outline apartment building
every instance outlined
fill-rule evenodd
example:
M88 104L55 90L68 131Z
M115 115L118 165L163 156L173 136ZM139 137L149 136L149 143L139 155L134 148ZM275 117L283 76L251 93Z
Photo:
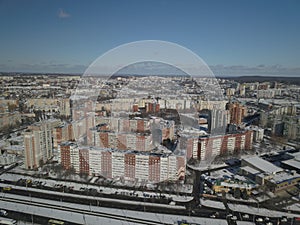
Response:
M178 156L171 153L167 154L156 154L147 152L127 151L114 150L109 148L87 147L78 147L74 142L65 142L60 145L61 162L60 162L65 169L69 169L73 167L77 173L84 173L92 175L101 175L110 178L115 178L122 177L129 180L133 180L137 179L142 180L146 180L152 182L161 182L167 180L172 180L172 181L184 178L185 174L186 158L182 155Z
M30 169L34 169L39 167L41 163L45 162L53 156L53 146L52 139L53 137L52 132L53 128L60 125L60 120L56 120L48 120L37 123L29 127L28 131L24 133L25 160L25 168Z
M58 148L59 144L62 142L68 141L70 140L74 140L74 138L73 127L71 123L67 123L60 126L54 128L53 131L53 146L54 148Z
M247 115L247 110L246 106L245 106L240 103L236 102L232 102L228 103L227 107L230 113L230 123L232 124L236 124L238 125L242 123L242 119Z
M199 138L198 152L198 156L197 158L201 160L207 160L213 157L220 155L232 154L241 152L243 150L250 150L252 149L253 137L253 131L249 130L247 130L242 132L231 134L222 135L207 137L203 137Z

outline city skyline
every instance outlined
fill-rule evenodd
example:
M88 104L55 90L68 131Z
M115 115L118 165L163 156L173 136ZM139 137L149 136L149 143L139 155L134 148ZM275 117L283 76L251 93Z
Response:
M299 163L300 147L300 90L298 78L281 77L280 80L270 77L218 78L179 76L116 76L111 79L96 76L23 74L10 74L1 75L0 124L0 180L1 199L0 222L5 221L9 224L16 224L25 221L37 224L93 224L97 225L105 223L116 224L130 223L139 224L235 224L239 221L264 224L296 224L300 215L299 202L300 167ZM116 61L116 54L109 58L104 62ZM131 60L135 54L131 45ZM147 219L149 212L156 216ZM185 54L179 54L182 58L186 60ZM117 210L123 211L120 216Z
M0 50L0 224L73 225L123 224L176 225L224 224L295 225L300 223L300 27L300 0L210 0L143 0L92 0L88 1L54 0L0 0L0 24L2 28Z
M80 2L73 4L69 1L28 1L24 2L16 1L2 1L0 5L1 11L1 25L4 29L2 36L0 62L0 72L8 72L83 73L94 60L109 50L123 44L135 41L146 40L160 40L173 42L191 50L202 58L210 67L216 76L261 75L286 76L299 76L300 72L299 62L300 54L299 42L300 34L298 27L300 22L298 11L300 4L296 1L285 2L281 1L232 1L224 3L217 1L189 1L188 3L179 1L158 1L154 2L146 1L141 2L137 1L90 1L88 5Z

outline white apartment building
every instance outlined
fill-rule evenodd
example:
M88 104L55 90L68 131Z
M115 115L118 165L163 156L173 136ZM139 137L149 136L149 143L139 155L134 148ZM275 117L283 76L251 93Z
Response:
M102 157L101 151L96 150L92 149L90 149L89 152L89 173L92 174L101 175L101 161Z
M149 170L149 155L138 154L135 159L136 159L135 176L137 179L144 180L148 180Z
M115 151L113 152L112 153L112 177L123 177L124 175L124 154L123 152Z
M29 132L24 133L24 137L25 157L25 168L30 169L39 168L40 164L45 162L53 156L52 133L52 129L61 124L60 120L47 120L35 124L29 127Z

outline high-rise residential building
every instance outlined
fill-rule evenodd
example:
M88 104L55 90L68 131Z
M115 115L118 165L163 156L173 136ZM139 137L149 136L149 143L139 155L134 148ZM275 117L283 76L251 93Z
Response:
M34 134L33 132L27 132L25 133L24 134L24 139L25 157L25 168L30 169L37 168L39 165L39 161L43 158L42 155L41 150L37 145L36 143L37 139Z
M27 107L29 108L33 107L35 109L39 110L52 111L50 112L55 111L59 112L60 115L67 117L71 116L70 101L70 99L68 98L28 98L26 102Z
M289 139L300 139L299 132L299 120L299 116L296 115L296 106L294 105L287 105L283 106L277 106L270 110L262 111L260 114L260 123L259 125L264 128L270 128L271 130L271 134L278 136L284 136L288 138Z
M227 125L229 124L230 120L230 114L229 110L225 110L213 109L211 110L210 111L208 121L208 129L210 133L225 133L226 131Z
M88 174L90 173L90 169L89 154L89 150L87 149L81 149L83 150L79 151L79 170L81 173Z
M235 88L227 88L226 91L226 96L229 97L230 97L235 95L235 90L236 92Z
M270 88L270 86L269 82L264 82L266 83L259 83L258 86L258 90L266 90Z
M207 137L203 137L199 138L198 159L201 160L208 160L212 157L223 155L238 153L239 153L243 150L247 151L252 149L253 137L253 131L249 130L247 130L242 132L231 134L222 135Z
M117 177L124 177L125 165L125 156L123 152L118 151L114 151L110 154L112 154L111 168L112 172L112 177L116 178Z
M205 100L207 101L203 100L199 100L196 105L196 108L198 111L206 109L208 110L217 109L224 110L226 107L227 101L223 100L221 101Z
M244 97L246 93L246 86L247 85L244 84L240 85L239 90L239 96Z
M151 151L156 144L161 144L165 139L174 140L175 126L175 122L161 119L162 118L149 119L135 118L131 119L127 118L116 118L112 117L110 121L110 125L102 125L95 128L88 130L91 134L89 139L88 137L88 145L99 147L108 148L115 148L121 150ZM108 127L105 129L102 127Z
M101 174L101 160L102 160L100 152L94 149L90 149L88 152L89 154L88 159L89 157L89 174L93 175L97 175Z
M150 155L149 158L149 180L156 182L159 182L160 180L160 157L156 155Z
M134 105L133 103L132 111L134 112L138 112L139 111L139 107L137 103L135 103Z
M64 168L64 169L77 168L79 169L78 162L79 158L79 154L77 158L76 156L78 155L74 152L78 152L77 151L78 146L75 143L71 142L64 142L59 145L60 158L60 162Z
M284 126L283 135L287 137L288 139L295 140L300 140L300 116L285 116L284 119Z
M135 174L136 168L135 170L136 164L136 158L134 153L127 153L126 155L125 153L124 162L125 160L124 165L124 176L132 180L135 179Z
M180 135L179 143L179 147L181 150L185 150L186 159L188 160L192 158L197 159L198 157L198 144L199 136L200 136L199 132L195 132L195 133L186 131L181 134Z
M264 136L264 129L257 126L255 126L251 125L251 126L246 128L246 129L254 131L253 132L253 141L256 142L261 142L263 140Z
M60 114L61 115L68 117L72 116L71 115L70 99L69 98L65 98L58 101L58 102Z
M247 115L247 110L246 106L242 105L241 103L235 102L229 102L227 105L227 109L229 110L230 114L230 123L232 124L236 124L238 125L242 123L242 119Z
M38 168L40 164L44 163L53 156L53 148L52 137L53 139L52 132L53 128L61 124L60 120L47 120L35 124L29 127L29 132L24 133L25 158L25 168L29 169L33 169Z
M135 133L118 133L110 131L99 131L93 130L92 133L92 140L90 144L92 146L100 147L105 148L115 148L121 150L127 150L129 149L134 150L145 151L150 150L151 146L151 135L146 135Z
M54 128L53 131L53 147L56 148L58 147L61 142L69 141L74 139L73 130L72 124L68 123L69 124L64 124Z
M267 99L274 98L276 96L281 96L282 94L282 90L280 89L268 89L266 90L258 90L257 93L257 97L258 99L262 98Z
M207 136L207 134L205 131L196 129L186 129L181 132L180 133L179 143L178 145L181 152L185 152L186 159L188 160L192 158L195 159L199 159L198 155L199 143L199 137L203 136L201 137Z
M171 153L165 154L167 153L162 154L146 152L128 151L114 150L109 148L87 147L80 147L76 144L72 142L62 142L59 148L61 156L60 158L60 162L65 169L74 168L77 173L83 173L91 175L100 175L109 178L114 178L121 177L130 180L144 180L152 182L159 182L167 180L171 180L174 181L185 177L186 160L184 155L175 155Z
M160 104L155 102L154 103L152 102L148 102L146 105L146 112L152 113L156 113L160 111Z

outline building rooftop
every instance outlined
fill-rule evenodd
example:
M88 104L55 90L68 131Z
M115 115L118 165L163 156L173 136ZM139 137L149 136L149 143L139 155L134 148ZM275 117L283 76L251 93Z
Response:
M297 152L293 153L288 153L289 157L290 156L294 158L287 160L281 162L282 164L295 168L295 169L300 170L300 152Z
M248 166L243 166L245 167L241 167L241 170L243 170L251 174L257 174L261 172L253 168Z
M234 188L252 189L256 187L256 185L248 183L234 182L226 182L222 181L220 185L225 187Z
M280 183L291 180L298 178L300 178L300 175L298 174L291 174L284 172L276 174L275 174L270 181L271 181L277 184Z
M283 171L284 170L280 168L265 160L257 156L254 156L252 157L245 158L242 160L251 165L262 172L267 173L273 174L278 173Z

